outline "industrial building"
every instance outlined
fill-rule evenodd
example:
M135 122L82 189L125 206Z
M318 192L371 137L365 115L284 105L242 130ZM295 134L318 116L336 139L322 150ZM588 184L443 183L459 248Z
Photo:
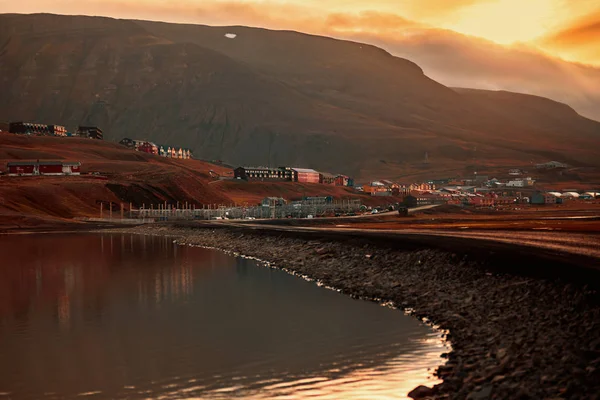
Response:
M7 163L8 176L23 176L46 175L81 175L81 162L50 161L19 161L15 162L11 162Z

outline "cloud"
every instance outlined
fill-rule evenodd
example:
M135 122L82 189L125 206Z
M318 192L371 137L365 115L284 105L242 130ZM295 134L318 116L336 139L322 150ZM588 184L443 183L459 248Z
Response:
M346 13L336 13L328 15L324 22L324 28L329 30L338 32L351 31L364 31L381 33L396 32L411 27L420 26L416 23L398 15L390 13L385 13L374 11L365 11L356 14Z
M600 68L564 61L526 45L504 46L479 38L460 34L447 30L426 28L412 30L410 35L381 35L364 32L336 34L337 37L368 43L378 46L397 56L406 58L418 64L430 78L451 87L467 87L494 90L505 90L538 95L566 103L587 117L600 120Z
M557 32L545 36L538 41L539 45L543 48L570 59L583 60L587 62L600 64L600 11L576 20Z
M493 0L421 0L417 1L404 1L402 4L412 18L418 19L422 18L427 19L434 18L432 19L446 18L452 14L456 13L472 5L491 2Z

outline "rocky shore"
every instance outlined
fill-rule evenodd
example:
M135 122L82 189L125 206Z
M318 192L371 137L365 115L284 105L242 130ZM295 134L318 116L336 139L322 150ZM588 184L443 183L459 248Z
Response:
M210 247L259 258L287 270L315 279L350 296L391 302L399 308L413 310L415 316L428 320L447 332L453 350L445 356L447 362L435 371L444 382L432 388L419 387L409 394L414 398L457 399L600 399L600 303L597 292L586 285L498 272L481 261L473 261L462 255L430 249L408 251L359 239L341 240L301 238L275 232L267 233L238 228L201 228L145 226L120 230L140 234L173 236L179 244Z

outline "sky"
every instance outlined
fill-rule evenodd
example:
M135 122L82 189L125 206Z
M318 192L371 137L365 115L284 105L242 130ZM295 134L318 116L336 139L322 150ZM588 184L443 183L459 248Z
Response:
M600 67L600 1L596 0L345 0L28 0L22 1L0 0L0 13L25 13L48 12L60 14L78 14L218 25L242 25L295 30L338 37L358 35L371 35L391 39L420 34L425 31L448 31L483 39L505 46L527 47L561 59Z

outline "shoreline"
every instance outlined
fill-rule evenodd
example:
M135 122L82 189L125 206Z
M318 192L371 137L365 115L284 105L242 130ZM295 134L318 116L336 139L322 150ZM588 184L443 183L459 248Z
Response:
M438 249L408 249L371 239L352 237L334 239L313 234L308 237L278 232L257 232L237 227L193 226L144 226L105 230L103 232L128 233L174 237L176 244L206 247L258 259L269 265L309 279L352 297L386 303L411 314L444 332L452 347L435 373L443 382L431 388L421 387L411 393L415 398L511 399L520 398L596 398L591 394L600 393L600 303L597 291L584 285L567 281L515 274L513 265L508 273L491 267L483 260Z

